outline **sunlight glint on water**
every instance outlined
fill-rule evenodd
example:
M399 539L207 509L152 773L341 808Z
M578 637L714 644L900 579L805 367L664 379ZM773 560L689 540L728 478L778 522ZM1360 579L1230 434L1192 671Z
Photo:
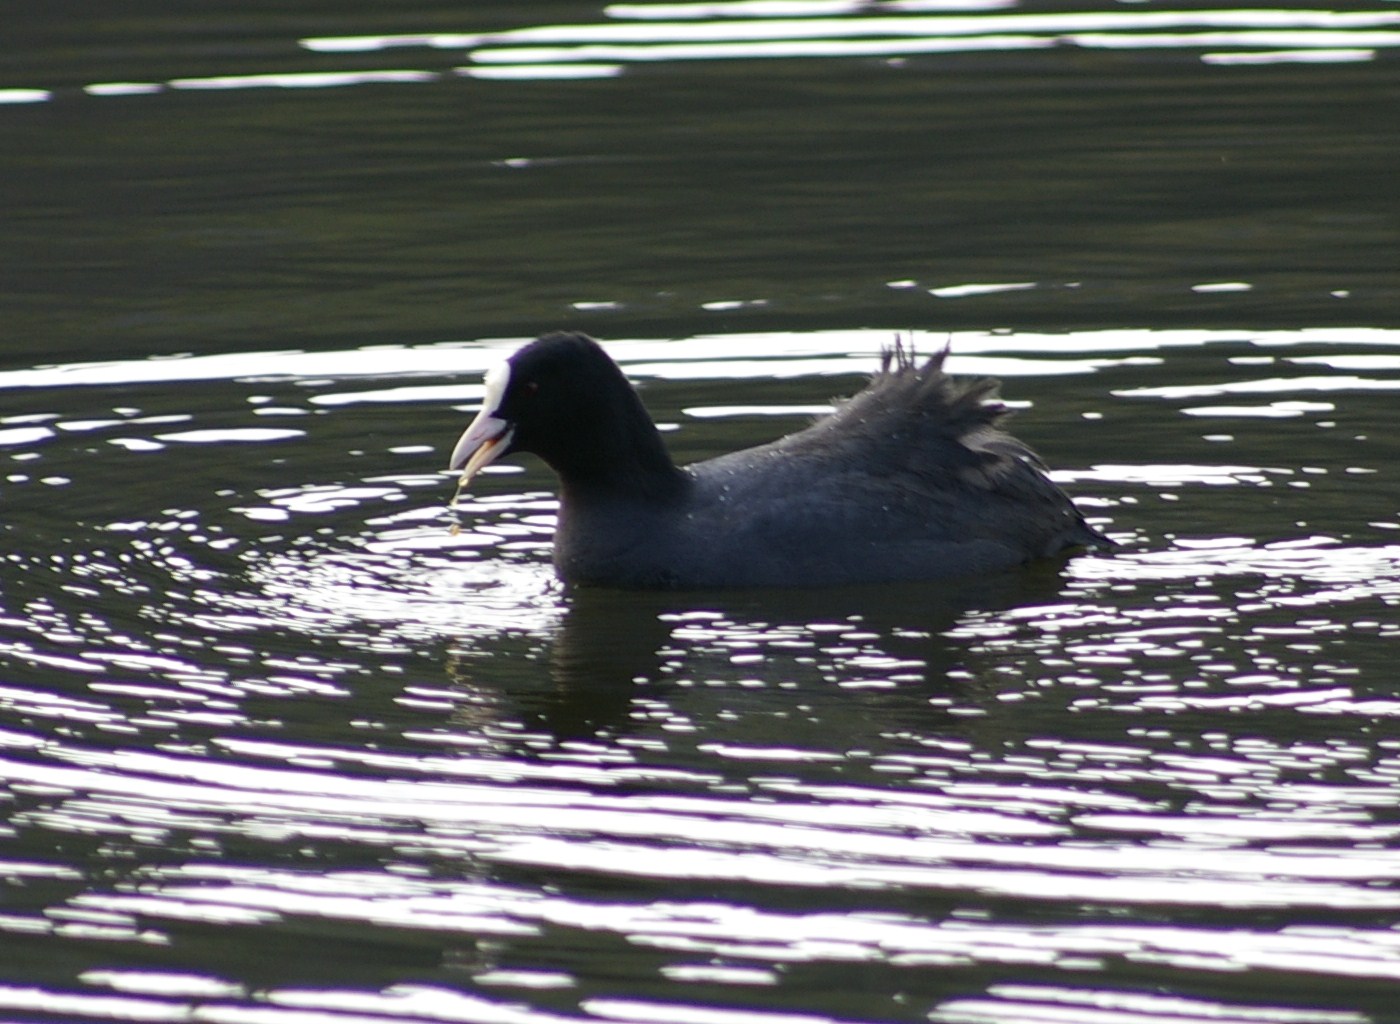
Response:
M258 937L353 934L385 951L430 944L459 986L302 981L274 970L256 991L266 1020L350 1011L365 1019L673 1020L696 986L739 1007L753 991L784 990L806 969L876 971L939 1020L1364 1020L1354 1014L1005 983L957 997L937 977L1180 976L1209 985L1297 976L1385 990L1400 976L1394 783L1400 775L1400 704L1386 687L1399 575L1386 403L1400 338L1385 332L1176 332L953 335L954 371L1004 374L1022 433L1123 547L1019 578L958 588L702 595L568 594L547 565L555 505L548 475L531 463L483 476L450 534L443 453L474 408L480 373L516 342L257 357L213 357L12 371L0 383L27 406L4 423L13 510L50 546L8 551L0 731L13 854L0 863L18 896L0 915L3 941L40 937L74 951L82 988L43 996L47 1010L89 1018L177 1019L193 1001L230 1015L251 990L192 953L168 973L117 971L95 943L178 950L209 930ZM791 430L856 386L889 336L880 331L612 343L678 452L695 459ZM598 944L646 957L642 990L599 983ZM0 1007L36 1013L34 996L0 987ZM1307 914L1315 924L1276 925L1276 914Z
M38 4L8 18L0 176L6 183L0 449L0 1015L33 1024L84 1022L635 1024L1386 1024L1397 1012L1397 628L1396 251L1395 4L1028 4L1003 0L750 0L659 3L225 5L219 16L136 0L82 20ZM635 381L679 460L702 459L799 428L859 386L897 330L923 354L951 345L953 371L1001 375L1015 426L1119 548L956 585L768 593L632 594L565 590L549 568L555 482L529 458L491 467L454 513L445 454L482 398L481 374L537 332L563 326L599 334Z

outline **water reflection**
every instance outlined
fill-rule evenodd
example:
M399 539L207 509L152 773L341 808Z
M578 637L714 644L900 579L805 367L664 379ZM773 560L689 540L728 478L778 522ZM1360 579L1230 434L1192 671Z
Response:
M1396 5L1020 4L998 0L751 0L733 3L289 7L177 13L145 3L67 21L51 4L13 13L3 110L8 233L0 428L0 1011L23 1020L576 1021L1376 1022L1396 1019L1397 536L1396 368L1392 111ZM606 336L687 461L778 436L854 389L898 326L925 352L951 341L955 370L1006 376L1018 423L1121 549L963 589L666 596L565 592L548 567L553 481L535 465L484 476L453 537L442 449L475 408L482 371L552 320Z
M173 77L162 81L97 81L82 86L83 95L100 99L145 96L172 90L201 92L255 89L321 89L365 86L439 83L457 76L502 81L544 79L561 80L616 77L632 64L679 61L882 58L891 62L917 56L1098 50L1155 52L1181 50L1211 66L1281 63L1353 63L1374 60L1378 52L1400 46L1400 15L1384 7L1368 10L1279 9L1089 10L1078 12L1016 11L1014 0L893 0L883 3L815 2L615 4L604 9L605 21L589 24L548 24L488 32L412 32L380 35L305 37L298 42L308 54L371 54L396 50L464 51L471 63L446 69L431 66L414 68L304 69ZM56 94L47 88L0 89L0 105L51 102Z
M573 738L591 731L616 737L635 731L633 719L654 723L660 717L679 727L665 710L668 692L678 687L734 687L787 691L793 698L810 689L877 690L918 690L914 711L947 687L944 681L957 663L942 637L970 609L993 609L1050 597L1059 591L1059 579L1052 568L1037 572L1008 574L984 581L965 581L954 587L929 585L798 591L696 593L675 595L583 590L572 593L549 647L549 673L554 686L551 697L530 707L539 727L558 738ZM633 704L638 686L648 686L647 710L637 711ZM893 701L879 698L886 711Z
M1400 349L1393 330L955 333L953 367L1004 372L1027 434L1047 449L1067 486L1124 542L1120 551L956 585L671 595L563 590L547 565L555 502L539 466L485 475L452 536L441 450L474 407L479 373L517 341L21 368L0 375L6 397L6 536L25 540L0 554L0 771L6 803L0 1007L27 1016L307 1020L328 1013L374 1020L658 1020L705 1012L741 1019L948 1020L1383 1020L1400 967L1396 888L1392 659L1399 574L1387 396ZM613 347L687 459L777 435L859 383L886 331L621 339Z
M873 5L786 4L781 11L740 3L681 5L612 5L605 11L613 21L590 25L548 25L485 35L411 35L304 39L301 44L313 52L364 52L405 47L467 49L477 64L584 66L591 62L616 62L752 58L889 57L931 53L1031 49L1064 46L1122 49L1236 49L1312 51L1320 61L1330 52L1374 54L1375 49L1400 45L1400 18L1392 11L1252 10L1115 11L1062 13L917 14L918 10L947 9L952 5L881 4L879 16L867 16ZM1011 4L982 5L994 11Z

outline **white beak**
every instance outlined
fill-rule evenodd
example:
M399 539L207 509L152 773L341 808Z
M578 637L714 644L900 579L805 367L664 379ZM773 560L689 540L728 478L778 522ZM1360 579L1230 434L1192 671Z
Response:
M500 457L508 446L514 432L514 426L508 421L493 414L500 406L509 382L510 369L508 363L502 363L485 375L485 393L481 409L457 442L449 461L449 471L462 470L461 486L465 486L480 470Z
M514 428L508 421L493 416L484 407L459 439L450 457L449 470L462 469L462 484L468 483L481 469L495 461L504 451L514 433Z

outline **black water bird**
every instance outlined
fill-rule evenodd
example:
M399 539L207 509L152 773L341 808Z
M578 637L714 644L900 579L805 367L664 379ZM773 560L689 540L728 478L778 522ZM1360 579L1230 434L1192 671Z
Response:
M676 466L633 386L595 340L580 333L550 333L527 345L486 375L483 406L452 452L450 467L467 483L480 469L513 452L535 453L558 474L562 493L553 559L559 576L568 583L639 588L686 588L833 585L939 579L994 572L1085 546L1108 545L1047 475L1045 465L1031 449L999 427L1007 409L995 398L999 382L991 378L952 379L942 370L946 351L919 363L901 343L884 352L880 369L864 389L808 428L767 444L682 467Z

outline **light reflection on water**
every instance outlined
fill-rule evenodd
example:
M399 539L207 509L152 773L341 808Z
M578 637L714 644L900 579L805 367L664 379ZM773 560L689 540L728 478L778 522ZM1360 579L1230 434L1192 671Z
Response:
M1350 1022L1398 1020L1396 596L1400 445L1391 426L1400 334L1360 325L1394 321L1387 106L1400 19L1392 3L1240 9L1095 3L1054 10L994 0L745 0L739 3L344 6L179 16L146 4L71 27L50 11L16 16L4 110L10 206L0 435L0 1014L26 1020L638 1022ZM921 352L952 343L955 370L1004 376L1017 425L1120 549L958 587L668 595L567 593L549 572L552 481L525 461L484 475L452 535L443 454L481 398L480 374L535 329L562 319L607 335L682 459L703 458L801 426L868 373L890 331L793 330L794 325L1051 325L916 335ZM1131 323L1246 325L1233 330L1122 329ZM194 349L200 354L143 361L117 354ZM328 350L210 354L260 344Z
M791 4L780 5L722 4L612 5L604 11L611 20L594 24L537 26L484 35L411 35L303 39L302 46L319 53L370 52L404 47L468 50L475 65L459 69L472 76L500 77L497 68L510 65L517 76L567 74L591 66L599 73L614 74L626 63L682 60L898 57L940 53L1007 52L1068 47L1123 50L1224 50L1202 54L1206 62L1227 63L1238 57L1271 60L1355 61L1374 58L1375 50L1400 45L1399 18L1392 11L1262 10L1149 10L987 13L987 8L1010 5L968 5L961 9L985 8L974 14L924 14L920 11L958 9L949 4L882 4L874 17L868 4Z
M605 78L618 76L628 65L681 61L881 58L894 62L911 57L1073 51L1182 51L1212 66L1283 63L1340 64L1372 61L1381 52L1400 46L1400 14L1383 7L1369 10L1207 9L1050 12L1018 11L1004 0L906 2L862 3L611 4L597 23L536 25L493 32L429 32L302 38L298 43L309 55L367 54L403 50L463 52L470 63L445 70L419 57L427 67L264 71L170 78L163 81L96 81L82 85L83 95L104 101L127 100L166 92L213 92L268 88L303 90L369 86L438 84L455 76L496 81ZM0 104L40 104L55 100L52 88L0 88Z
M1377 1020L1399 973L1396 700L1390 674L1400 571L1388 399L1400 344L1394 331L957 333L953 369L1006 374L1021 433L1045 452L1065 484L1122 543L1121 550L958 587L668 595L567 592L552 579L547 551L555 506L547 475L531 464L484 476L451 535L441 458L479 397L479 374L518 341L22 368L2 375L8 537L0 628L0 774L7 803L0 934L20 972L47 963L48 990L0 986L8 1012L87 1019L257 1019L620 1020ZM786 431L858 384L888 334L857 331L611 343L684 458L699 458ZM1302 996L1273 1007L1265 994L1286 980Z

